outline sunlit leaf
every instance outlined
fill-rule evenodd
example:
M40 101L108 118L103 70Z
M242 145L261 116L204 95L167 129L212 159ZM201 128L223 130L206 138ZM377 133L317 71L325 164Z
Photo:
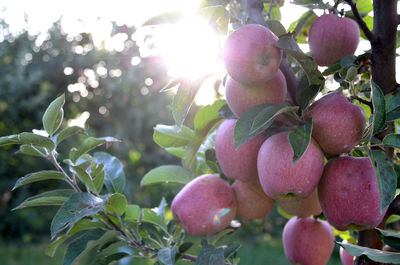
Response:
M140 207L137 205L127 205L125 212L125 220L138 221L140 217L141 211Z
M65 180L65 175L62 173L58 171L52 170L44 170L46 171L41 171L33 173L28 174L23 177L18 179L14 187L13 186L13 190L22 186L23 185L35 182L52 179Z
M186 184L191 181L192 177L192 173L186 169L182 167L173 165L165 165L158 167L151 170L142 178L140 185L143 186L165 183Z
M19 150L15 153L18 154L23 154L33 156L42 157L46 157L46 150L43 148L39 146L35 146L28 144L23 144L25 145L21 145Z
M359 256L365 255L366 256L370 259L377 262L399 264L400 260L400 253L384 251L369 248L355 245L342 242L335 242L344 248L350 255L358 257Z
M229 13L225 8L225 7L220 5L217 5L213 6L209 6L201 8L198 12L203 18L204 19L213 25L217 27L219 33L224 35L227 34L229 21Z
M194 131L189 128L185 126L177 127L179 126L171 126L159 124L154 128L153 140L162 147L176 147L183 146L194 140L196 137Z
M161 14L155 16L147 20L143 25L144 26L154 25L167 24L175 23L185 18L185 13L182 11L168 11Z
M201 108L196 114L194 118L194 127L196 131L200 131L204 129L206 127L212 122L220 119L219 112L222 107L226 105L226 101L224 100L216 100L212 105L208 105Z
M73 163L77 163L76 162L82 155L99 146L105 144L109 144L121 141L113 137L103 137L99 138L91 137L87 137L83 142L80 147L76 150L72 150L70 153L70 157Z
M55 131L59 128L63 120L63 112L62 108L65 102L65 96L63 93L61 96L57 98L52 102L50 104L46 110L43 116L42 120L44 128L49 135L52 136Z
M385 109L386 111L385 102L385 98L382 91L378 85L372 80L371 79L372 99L374 109L373 120L374 127L373 128L373 135L383 130L386 126L385 121L386 123L386 114Z
M61 142L70 137L76 134L86 134L85 130L83 128L76 126L70 126L72 127L68 127L62 130L57 134L54 137L54 139L57 145Z
M106 203L106 207L111 213L115 213L116 215L120 216L125 212L127 205L127 201L126 196L120 193L115 193L109 197Z
M279 22L281 21L275 20L267 20L266 22L268 26L268 27L276 36L280 36L284 34L286 34L286 30L284 26Z

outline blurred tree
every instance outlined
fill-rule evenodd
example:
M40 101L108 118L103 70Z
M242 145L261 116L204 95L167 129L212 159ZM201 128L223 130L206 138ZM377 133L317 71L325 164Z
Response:
M158 191L149 196L150 189L146 189L148 193L138 192L140 179L149 170L157 165L176 162L171 157L162 155L163 151L152 142L153 125L170 118L166 106L171 102L167 94L160 94L159 90L168 79L165 68L159 58L154 56L142 58L139 45L131 38L136 29L130 27L114 25L111 37L119 46L118 51L95 46L91 35L86 33L72 37L63 32L59 22L56 22L46 35L32 36L25 31L17 36L5 35L5 40L0 43L0 135L6 135L33 128L42 129L41 116L49 102L61 93L66 93L69 104L65 106L67 120L74 119L84 112L91 115L86 122L86 128L95 136L113 135L123 141L114 147L113 153L123 161L128 180L126 193L131 195L130 200L149 206L158 202L162 193ZM55 214L52 210L39 212L34 209L26 209L10 214L10 210L27 197L50 188L47 183L33 184L17 191L11 191L15 180L35 168L42 169L48 167L42 160L15 154L15 146L7 150L0 149L0 217L0 234L4 237L20 237L27 231L35 231L39 233L47 233L50 217ZM2 32L8 32L8 25L1 21ZM71 142L63 144L65 149L73 146ZM151 36L145 36L147 43L151 43ZM60 184L54 181L53 188Z

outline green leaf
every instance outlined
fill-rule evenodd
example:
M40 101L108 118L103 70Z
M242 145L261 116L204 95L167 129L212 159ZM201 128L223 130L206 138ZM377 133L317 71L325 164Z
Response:
M20 134L19 134L14 137L10 139L15 144L28 144L35 145L47 148L49 151L53 150L55 146L53 141L47 137L32 133L24 132ZM0 138L0 142L1 144L1 140Z
M323 88L325 80L323 74L318 70L318 66L313 58L309 56L302 52L297 43L295 39L289 36L284 36L279 39L275 45L279 48L283 49L286 53L293 57L299 64L305 73L307 77L308 81L308 87L300 93L308 95L306 96L301 96L300 94L300 99L299 103L303 110L309 103L309 101L313 99L322 88Z
M125 211L127 207L127 200L125 196L123 194L119 193L115 193L109 197L106 203L106 209L112 213L115 213L116 215L121 216Z
M137 205L127 205L125 212L125 220L129 221L129 220L133 221L137 221L139 220L141 211L139 206Z
M78 166L74 166L70 168L72 168L74 173L76 174L81 182L85 184L85 186L89 189L87 190L93 193L98 194L99 194L98 190L96 188L90 175L85 170Z
M82 192L73 194L60 208L57 212L51 223L51 238L54 239L57 234L63 230L67 228L72 226L84 217L94 215L98 213L105 205L105 200L104 200L89 193L84 193Z
M226 105L226 101L224 100L216 100L212 105L208 105L201 108L196 114L194 118L194 127L196 131L200 131L209 126L210 123L220 120L219 111L222 107Z
M272 20L268 19L266 22L268 26L268 27L276 36L280 36L284 34L286 34L286 30L284 26L279 22L281 21L276 20Z
M378 235L383 242L388 245L394 249L395 249L398 251L400 251L400 233L396 231L396 232L389 231L380 229L379 228L375 228L375 231L376 229Z
M229 13L225 8L224 6L220 5L217 5L213 6L209 6L201 8L198 12L203 18L203 19L207 21L213 25L217 28L219 33L223 35L226 35L228 31L229 19Z
M23 154L33 156L41 157L45 158L46 156L46 150L43 148L39 146L35 146L27 144L23 144L25 145L21 145L19 150L15 153L18 154Z
M98 254L90 265L105 265L114 264L114 263L112 263L113 261L117 261L130 255L128 254L123 252L120 252L105 256ZM115 263L115 264L117 264L119 263Z
M261 133L273 123L271 122L266 123L263 127L259 127L256 131L255 128L252 130L255 118L260 114L260 112L272 105L270 104L259 105L254 107L248 111L242 114L238 120L234 129L234 140L235 148L238 148L249 140Z
M89 137L84 140L84 141L78 150L74 150L70 152L70 157L73 163L77 163L76 162L82 155L99 146L105 144L109 145L109 144L117 142L121 142L119 140L113 137L105 137L99 138Z
M165 86L160 89L160 92L163 92L168 91L174 88L179 85L182 81L182 78L180 77L172 79L165 85Z
M386 118L386 121L393 121L400 118L400 93L397 93L394 95L390 93L386 95L385 96Z
M52 257L53 257L57 249L67 238L64 234L63 236L58 237L55 241L51 242L51 243L47 248L45 252L46 255Z
M360 256L364 255L368 257L370 259L377 262L399 264L400 260L400 253L391 252L378 250L346 243L342 242L335 242L344 248L350 255L355 256Z
M55 131L59 128L63 120L63 112L62 108L65 102L65 94L62 94L61 96L57 98L52 102L50 104L46 110L43 116L42 120L43 126L47 133L51 136L53 135Z
M310 27L313 21L318 17L313 10L308 10L307 12L303 13L303 14L298 20L294 22L290 25L288 30L289 32L293 32L293 37L296 38L298 43L307 43L306 38L308 36Z
M156 184L167 183L186 184L191 181L192 177L192 173L186 169L180 166L172 165L164 165L151 170L142 178L140 185L145 186Z
M175 247L171 248L163 248L158 251L157 255L159 260L162 264L169 265L173 265L175 262Z
M184 242L183 244L179 246L179 253L184 253L190 249L194 244L195 243L189 242Z
M63 265L70 265L80 258L81 258L91 250L104 244L118 236L119 232L113 230L105 231L100 229L91 230L86 232L82 235L70 243L68 246L63 259Z
M104 182L106 187L109 192L114 192L123 193L125 188L126 179L125 175L121 161L107 153L103 152L96 152L94 155L95 162L99 164L104 164L105 177Z
M221 248L215 248L214 246L210 245L203 245L203 247L198 254L198 259L197 257L196 265L224 265L224 250Z
M23 177L18 179L14 187L13 186L13 190L22 186L23 185L35 182L40 181L51 179L54 179L65 180L65 175L58 171L52 170L48 170L46 171L41 171L33 173L28 174Z
M153 140L160 146L165 148L168 147L178 147L187 145L190 142L196 139L195 133L189 128L185 126L181 126L180 128L176 126L171 126L158 124L154 129Z
M362 18L362 19L365 23L370 31L374 30L373 29L373 20L374 20L372 16L368 15L367 15ZM363 30L360 30L360 34L363 39L368 40Z
M294 112L294 113L298 111L298 107L297 106L293 106L286 102L277 105L273 104L264 104L265 108L262 110L260 112L254 119L252 125L250 129L250 134L253 134L257 132L261 129L264 128L267 124L272 122L274 118L280 114L288 112Z
M161 14L155 16L147 20L142 26L156 25L165 24L170 24L175 23L185 18L185 13L182 11L168 11Z
M157 226L161 228L166 232L167 232L167 227L163 219L159 216L158 216L156 212L155 212L151 209L142 209L142 217L141 221L143 222L152 224Z
M57 206L61 205L74 193L76 193L71 189L59 189L51 191L42 193L28 198L23 201L23 202L13 209L14 210L30 207L45 206Z
M183 80L183 81L178 88L177 92L174 97L172 105L172 113L176 124L179 128L182 126L185 119L190 109L190 108L194 101L196 95L201 85L207 76L203 76L194 81L188 80Z
M76 134L86 134L85 128L84 130L83 128L76 126L71 126L73 127L69 127L65 128L59 132L59 133L54 136L54 141L56 142L56 146L57 145L66 139Z
M385 121L386 123L386 114L385 99L383 94L379 86L372 80L371 79L372 99L374 109L373 120L374 127L373 131L373 135L383 130L386 126Z
M380 150L371 150L371 160L374 167L375 172L377 179L380 195L380 209L381 211L389 205L395 196L397 184L397 176L392 163L386 159L386 156L384 152Z
M358 11L364 13L368 13L372 11L373 9L373 7L372 0L357 0L355 1Z
M166 151L171 154L179 158L183 158L185 155L185 149L181 147L168 147L164 149L166 150Z
M382 142L386 145L389 146L397 148L400 148L400 134L389 134L385 136Z
M313 124L313 123L311 118L307 120L305 124L297 127L293 129L293 131L289 133L289 141L292 148L294 154L293 157L293 165L295 165L300 158L301 160L301 158L306 151L310 142Z
M3 146L12 144L16 144L20 143L18 141L18 135L11 135L7 136L4 136L0 137L0 146Z
M232 243L228 245L227 248L224 249L224 257L227 258L228 258L232 256L236 253L237 253L237 252L241 246L240 244L236 243Z
M93 183L97 191L100 193L103 187L105 176L105 171L103 170L101 170L98 174L94 176L93 181Z

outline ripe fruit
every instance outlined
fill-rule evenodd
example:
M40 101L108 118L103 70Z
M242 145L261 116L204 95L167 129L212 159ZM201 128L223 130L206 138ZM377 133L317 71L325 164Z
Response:
M251 182L242 182L237 180L233 183L232 188L233 188L237 203L237 216L246 219L260 219L265 218L272 209L274 204L274 200L270 198L264 193L258 180Z
M326 265L332 253L334 246L334 236L332 228L326 221L320 220L316 220L310 217L304 218L292 217L286 224L283 231L283 244L286 257L292 264L313 265Z
M320 203L324 214L328 221L339 230L358 229L356 230L370 229L376 227L385 215L386 209L380 214L380 195L377 180L371 160L367 157L361 157L359 158L347 156L334 158L329 161L325 167L324 172L318 187Z
M354 263L354 256L351 255L345 250L341 247L339 252L341 261L343 264L344 265L353 265Z
M236 203L233 191L230 185L216 175L202 175L188 183L175 197L172 202L171 209L175 219L183 228L188 233L194 235L200 235L213 234L221 231L229 225L236 213Z
M262 85L274 76L279 67L281 59L281 50L274 45L278 39L270 30L263 26L256 24L248 24L241 27L229 35L223 48L222 55L227 71L232 78L238 82L248 85Z
M287 199L296 200L300 198L304 198L310 195L317 185L323 172L324 162L324 156L317 143L312 138L305 153L297 162L294 166L292 165L293 159L293 152L288 139L289 132L283 132L269 137L262 145L258 153L257 164L260 182L265 193L272 198L282 200Z
M328 66L346 55L354 53L360 40L360 31L356 22L348 18L342 18L332 14L324 14L314 21L310 28L309 37L309 44L310 50L314 53L317 64L321 66Z
M318 100L311 105L307 112L306 117L313 117L313 129L312 136L320 145L325 152L331 154L339 154L347 152L351 150L358 144L362 137L364 129L366 125L366 118L364 110L359 106L350 103L344 95L338 92L334 92L327 95Z
M216 157L222 170L226 177L239 180L243 182L253 181L257 179L257 154L260 147L264 140L264 135L261 134L253 138L235 150L234 141L234 128L237 120L231 119L221 123L216 133L215 144Z
M285 99L287 90L286 81L285 77L282 72L278 69L277 73L275 74L273 78L261 86L246 86L239 83L229 77L226 82L226 99L229 106L233 113L238 117L239 117L245 112L258 105L267 103L274 104L278 104L282 103Z
M278 201L280 207L287 213L291 215L293 215L301 217L307 217L312 215L315 216L321 214L322 210L319 202L317 189L315 189L308 197L297 200L283 201Z

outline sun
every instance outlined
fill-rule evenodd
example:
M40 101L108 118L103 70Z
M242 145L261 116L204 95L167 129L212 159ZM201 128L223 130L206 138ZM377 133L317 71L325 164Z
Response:
M222 69L220 57L220 39L218 33L213 29L201 17L193 16L191 18L187 18L180 22L175 24L171 24L160 26L154 36L154 43L168 68L168 74L172 77L185 77L193 80L203 75L216 73Z

